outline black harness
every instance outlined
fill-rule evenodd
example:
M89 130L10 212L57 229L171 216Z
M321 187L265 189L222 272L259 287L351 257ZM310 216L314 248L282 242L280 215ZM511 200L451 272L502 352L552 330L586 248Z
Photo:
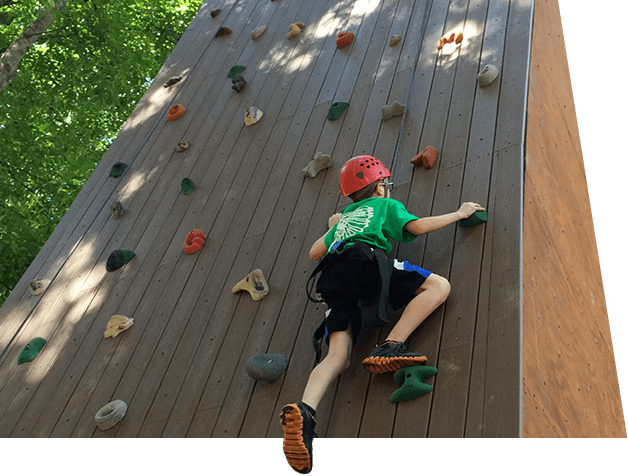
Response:
M360 319L351 321L354 346L370 329L382 327L388 323L387 315L390 280L393 268L393 260L387 257L384 250L359 241L351 244L343 242L336 243L320 262L309 277L306 290L310 301L317 303L325 302L333 312L346 312L355 315L356 304L359 309ZM316 357L315 365L320 361L322 341L325 335L326 318L314 332L313 341ZM312 291L316 283L315 292L320 295L320 299L312 298ZM315 278L320 274L317 282Z

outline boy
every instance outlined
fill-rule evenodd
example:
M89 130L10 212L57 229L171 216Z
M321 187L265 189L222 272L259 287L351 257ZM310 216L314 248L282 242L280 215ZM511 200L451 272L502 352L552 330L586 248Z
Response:
M376 346L362 363L367 370L374 373L392 372L409 365L426 365L427 359L423 354L409 352L404 343L415 329L449 296L450 283L444 278L419 267L387 258L392 249L391 240L410 242L418 235L437 230L484 209L477 203L464 202L458 211L444 215L419 219L408 212L400 202L391 199L387 181L392 173L377 159L370 156L357 156L346 162L341 168L339 176L341 195L350 197L354 201L342 213L330 216L328 232L314 243L309 255L314 261L323 258L317 270L321 272L316 289L328 306L325 323L329 349L327 356L312 370L301 400L283 407L280 414L284 435L284 453L291 467L300 473L308 473L312 467L312 443L314 432L316 408L332 382L349 367L352 346L372 327L381 327L386 321L386 304L397 310L405 306L404 312L383 343Z

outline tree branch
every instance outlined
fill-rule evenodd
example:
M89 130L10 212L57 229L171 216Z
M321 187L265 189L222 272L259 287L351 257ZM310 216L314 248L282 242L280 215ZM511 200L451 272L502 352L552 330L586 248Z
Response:
M13 81L17 73L19 63L28 51L35 43L46 29L50 26L54 19L52 10L61 11L65 6L68 0L62 0L54 2L54 6L40 9L35 19L24 29L22 33L4 52L0 58L0 91L2 90Z

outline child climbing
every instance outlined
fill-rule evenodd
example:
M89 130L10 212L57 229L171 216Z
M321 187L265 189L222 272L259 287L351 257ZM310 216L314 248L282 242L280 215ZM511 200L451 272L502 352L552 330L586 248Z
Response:
M367 370L374 373L394 372L402 367L427 364L427 357L421 353L411 352L406 348L405 342L416 328L447 299L450 291L449 282L444 278L407 262L402 263L388 257L392 249L391 240L409 243L419 235L439 229L471 216L474 212L485 209L478 203L466 202L456 211L448 214L420 219L408 212L402 203L391 198L388 180L392 173L377 159L370 156L357 156L342 165L339 176L341 195L354 201L340 214L336 214L328 219L329 230L312 245L309 256L314 260L322 259L312 275L320 274L315 288L328 307L324 321L314 337L320 340L326 335L329 348L327 356L312 370L300 401L285 405L279 414L284 433L284 453L291 467L302 474L312 470L312 445L317 407L332 382L349 367L351 350L371 328L385 326L387 306L397 309L405 308L401 316L384 341L375 347L362 363Z

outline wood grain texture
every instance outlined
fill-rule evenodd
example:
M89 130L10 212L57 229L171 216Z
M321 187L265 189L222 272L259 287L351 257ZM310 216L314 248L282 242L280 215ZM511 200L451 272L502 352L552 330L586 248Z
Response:
M557 0L536 0L528 116L526 177L525 181L523 295L523 437L627 437L620 396L587 186L558 4Z

